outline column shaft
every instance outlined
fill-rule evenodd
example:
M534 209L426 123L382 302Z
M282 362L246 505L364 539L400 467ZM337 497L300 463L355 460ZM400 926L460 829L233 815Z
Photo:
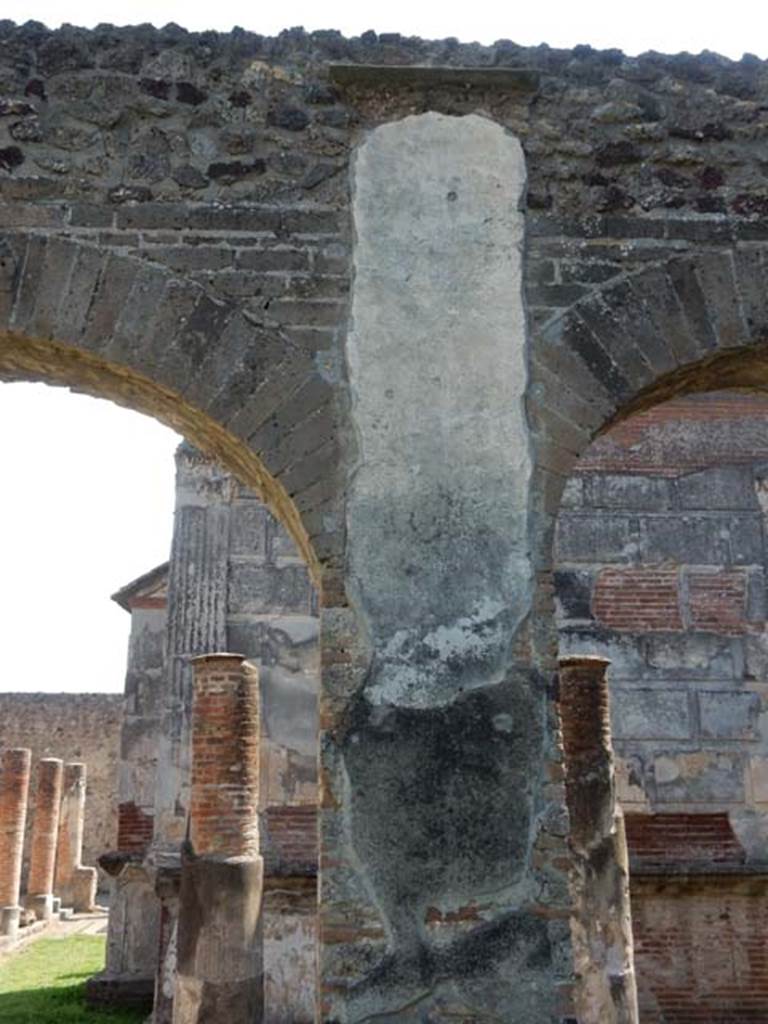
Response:
M55 863L63 779L63 761L54 757L39 760L38 766L31 848L26 904L39 920L50 918L52 913Z
M79 912L92 911L95 905L97 874L95 868L81 866L86 790L86 765L82 763L69 763L65 765L59 826L57 856L55 876L55 891L64 906L72 907Z
M572 930L577 981L576 1004L581 1024L638 1024L638 1012L630 912L628 859L622 813L616 803L608 689L606 674L609 663L602 658L572 657L560 661L560 707L566 767L566 797L570 819L570 843L574 861Z
M226 1019L229 1024L256 1024L263 1019L263 973L261 939L261 910L263 891L263 861L259 854L258 807L260 715L258 670L235 655L211 655L194 659L195 693L192 722L192 762L190 816L190 840L182 864L181 897L178 932L178 962L172 1024L201 1024L205 1021Z
M0 934L13 938L17 934L21 909L19 905L22 863L31 763L31 751L25 747L5 750L0 761Z

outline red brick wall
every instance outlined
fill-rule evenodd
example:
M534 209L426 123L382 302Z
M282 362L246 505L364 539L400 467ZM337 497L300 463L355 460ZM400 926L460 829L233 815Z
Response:
M721 392L710 394L689 396L664 403L630 418L614 427L587 451L579 460L579 472L651 473L655 475L675 476L680 473L736 462L750 463L759 459L768 460L768 435L765 430L765 418L768 413L768 400L764 395L733 392ZM674 437L674 431L681 419L699 428L689 437L683 431ZM735 421L739 423L738 434L730 428Z
M318 808L313 805L295 806L275 806L267 808L264 818L265 834L263 841L268 870L274 865L279 865L284 869L288 866L299 868L316 865L318 856Z
M633 877L632 886L632 912L641 1024L764 1024L768 1019L768 900L766 896L767 879L735 879L715 875L677 880Z
M690 813L639 814L625 813L627 842L633 865L653 864L658 865L687 864L691 862L728 863L736 864L741 863L745 860L745 852L733 831L727 813Z
M721 569L715 571L689 570L687 574L687 587L690 628L725 634L736 634L747 631L749 627L746 617L747 587L747 574L743 571Z
M683 624L679 609L678 574L677 568L606 568L599 573L594 592L592 609L596 620L613 629L645 632L655 630L682 630Z
M737 635L756 629L747 620L747 572L743 570L719 568L708 569L678 568L611 568L602 569L597 577L592 603L592 612L596 621L614 630L636 632L699 630L726 635Z
M132 801L119 804L118 809L118 831L117 848L120 852L129 853L143 853L153 838L154 817L146 813Z

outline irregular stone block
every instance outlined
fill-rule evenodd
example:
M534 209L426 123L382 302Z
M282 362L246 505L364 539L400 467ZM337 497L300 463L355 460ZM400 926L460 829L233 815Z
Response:
M698 694L702 734L705 738L722 739L758 739L758 718L762 705L759 694L749 692L716 691L705 691Z
M617 739L688 739L693 733L688 694L686 690L636 689L613 687L611 693L612 722L613 734Z

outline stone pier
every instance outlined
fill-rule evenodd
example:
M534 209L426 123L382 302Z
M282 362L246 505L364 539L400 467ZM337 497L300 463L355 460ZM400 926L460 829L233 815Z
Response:
M86 765L79 762L65 764L58 837L58 845L55 878L55 893L61 900L63 906L71 907L78 912L91 912L95 906L97 882L96 868L81 866L86 788Z
M21 908L19 903L23 852L31 762L31 751L25 748L15 748L4 751L0 763L0 934L14 940L18 932Z
M194 658L195 682L191 756L190 831L183 858L178 934L177 971L173 1017L174 1024L201 1024L205 1021L225 1020L230 1024L257 1024L263 1017L263 974L261 940L261 908L263 892L263 862L259 852L258 803L260 716L258 670L239 655L217 654Z
M25 902L26 907L33 912L38 920L48 920L52 916L54 895L54 876L63 779L63 761L56 758L45 758L38 761L37 782L31 843L30 865Z
M598 657L576 656L560 659L560 709L566 765L566 797L570 820L570 842L573 859L573 913L571 921L577 983L574 995L580 1024L639 1024L630 911L628 858L623 816L616 802L607 677L608 661Z

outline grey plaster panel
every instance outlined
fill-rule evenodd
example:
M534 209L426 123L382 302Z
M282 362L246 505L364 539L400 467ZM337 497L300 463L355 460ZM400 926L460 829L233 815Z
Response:
M720 514L716 515L676 515L645 519L643 525L643 538L640 550L640 560L648 562L670 561L677 564L705 564L720 565L761 563L763 556L761 521L758 514L739 516Z
M585 562L624 563L632 560L637 553L637 544L633 541L630 518L624 516L596 512L591 514L564 514L560 516L557 529L555 557L558 562Z
M743 802L745 797L744 786L745 758L740 753L703 751L699 750L678 752L672 750L657 754L654 762L655 790L656 800L660 803L698 803Z
M726 739L758 739L758 718L762 702L758 694L750 692L718 691L705 691L698 694L702 734L705 738Z
M692 733L692 726L688 695L685 690L666 690L613 687L611 688L612 734L618 739L689 739Z
M665 478L632 474L609 474L595 473L584 478L585 504L591 507L659 511L673 508L674 503L673 482Z
M449 700L465 689L501 680L510 638L531 605L528 511L531 464L523 398L527 380L525 319L521 293L522 199L526 168L520 142L500 126L480 116L453 117L429 113L382 125L370 134L358 151L354 167L355 272L348 349L353 421L359 448L359 464L352 481L348 517L353 592L366 617L376 656L368 687L371 701L416 706Z
M751 466L728 466L724 465L679 477L675 483L680 507L684 509L724 509L760 511L753 482Z

